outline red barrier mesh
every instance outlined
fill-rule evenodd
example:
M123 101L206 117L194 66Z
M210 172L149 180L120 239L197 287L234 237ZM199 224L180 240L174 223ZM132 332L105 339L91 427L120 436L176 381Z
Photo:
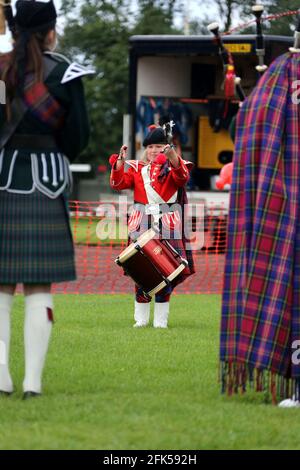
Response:
M92 202L70 201L71 224L75 243L77 274L77 280L73 282L62 283L54 285L53 292L58 293L68 293L79 294L96 293L100 294L109 293L133 293L133 282L129 277L124 275L122 269L113 262L127 245L126 228L126 215L121 222L116 215L120 209L120 204L115 202ZM221 293L222 285L226 239L226 233L227 215L223 205L216 207L212 204L204 210L202 222L194 218L190 219L191 228L195 229L196 224L200 225L204 238L203 248L193 251L196 273L176 288L176 293ZM114 237L101 240L96 236L96 228L99 222L103 224L104 232L110 222L111 230L115 228L117 233L113 233ZM127 209L127 205L123 210Z

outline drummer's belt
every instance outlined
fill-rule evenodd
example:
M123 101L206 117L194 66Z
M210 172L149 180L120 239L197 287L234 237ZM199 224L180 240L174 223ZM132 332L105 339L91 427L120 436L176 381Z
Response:
M146 215L148 218L148 227L151 226L156 230L160 231L161 224L168 230L174 230L176 226L180 223L180 217L181 207L178 203L174 203L148 204L135 203L134 209L142 214Z
M141 212L147 214L145 215L159 216L166 213L174 212L177 208L174 208L174 203L170 204L166 203L160 204L147 204L135 203L134 205L135 209Z

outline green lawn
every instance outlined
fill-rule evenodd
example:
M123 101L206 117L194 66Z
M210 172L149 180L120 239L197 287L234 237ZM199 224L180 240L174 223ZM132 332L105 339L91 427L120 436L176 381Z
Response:
M132 329L132 297L119 295L111 296L70 296L56 295L56 321L44 377L44 396L23 402L21 385L23 377L22 326L23 299L19 296L15 301L13 322L12 369L16 390L13 397L0 397L0 449L200 449L300 449L299 430L300 410L290 409L285 410L264 404L261 395L227 398L220 395L217 380L218 335L220 304L220 297L216 295L178 295L173 298L169 330Z
M79 219L71 218L71 229L73 234L74 240L76 244L84 244L95 245L99 244L104 245L119 245L127 242L127 227L123 227L117 222L115 227L110 221L102 221L98 218L90 218L86 217L86 218ZM102 225L102 236L101 240L97 237L96 232L96 228L99 223L103 224Z

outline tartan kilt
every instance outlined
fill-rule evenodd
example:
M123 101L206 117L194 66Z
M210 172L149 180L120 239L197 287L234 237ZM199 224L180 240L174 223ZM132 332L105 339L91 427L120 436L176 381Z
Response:
M40 192L36 190L30 194L24 194L10 193L6 191L0 191L0 284L14 284L19 283L38 284L55 283L72 280L76 278L73 241L69 223L69 217L65 199L63 195L55 199L51 199Z

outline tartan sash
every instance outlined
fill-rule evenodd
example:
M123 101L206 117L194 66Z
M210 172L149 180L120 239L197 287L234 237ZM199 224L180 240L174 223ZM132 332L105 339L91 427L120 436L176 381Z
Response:
M24 94L23 99L26 106L34 116L52 129L56 130L62 127L64 121L65 111L58 101L51 95L47 87L43 82L39 82L35 79L34 74L27 74L25 81Z
M256 373L257 391L269 386L274 402L278 394L282 397L291 395L290 385L299 392L300 365L292 362L293 346L300 336L300 210L299 105L293 101L296 80L300 80L300 55L287 53L277 58L265 73L243 105L237 117L237 130L228 225L228 237L223 290L220 355L223 391L231 392L245 389L246 381L252 381ZM263 378L264 371L270 374Z
M49 126L50 130L56 130L61 128L63 124L65 115L65 110L61 105L50 93L44 82L40 82L35 77L33 73L27 73L25 78L24 95L18 106L15 119L16 125L9 123L12 130L2 146L4 146L9 137L13 134L15 128L19 123L27 111L29 111L40 121ZM53 69L53 61L47 57L43 57L44 65L45 69L44 74L44 81L45 81ZM5 67L6 62L3 58L0 62L0 71ZM13 99L12 105L18 102L19 98L17 97Z

